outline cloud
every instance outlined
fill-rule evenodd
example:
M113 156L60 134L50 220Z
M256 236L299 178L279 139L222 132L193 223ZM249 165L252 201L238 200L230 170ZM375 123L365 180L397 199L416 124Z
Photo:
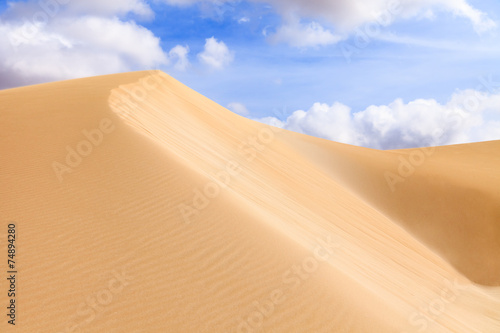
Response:
M84 13L92 15L107 16L113 15L122 16L132 13L143 19L151 19L155 14L145 0L109 0L105 1L99 0L71 1L66 0L68 10L74 12L75 14ZM58 2L49 0L45 2Z
M153 17L154 13L145 0L109 0L105 1L99 0L73 1L75 0L41 0L39 1L29 0L9 3L9 15L16 17L21 17L33 19L33 15L42 15L43 12L51 18L58 16L72 16L87 15L105 17L113 16L122 17L129 14L133 14L142 19L148 19Z
M177 70L182 71L186 70L189 66L190 65L188 57L189 50L189 46L184 46L178 45L174 47L169 51L169 57L171 61L175 61L175 63L174 68Z
M155 15L146 0L111 0L107 1L95 0L80 1L54 0L30 0L9 3L8 7L0 16L0 89L30 84L97 75L172 66L175 70L183 71L189 68L189 46L177 45L168 51L163 50L160 38L136 21L151 19ZM232 62L234 55L223 42L211 38L206 41L205 49L199 56L200 61L212 68L220 69Z
M231 63L234 59L234 53L227 47L225 43L221 41L219 42L213 37L206 39L206 43L203 52L199 53L198 56L199 60L203 63L214 69L221 69Z
M270 41L274 43L286 43L294 47L301 48L321 46L333 44L339 41L342 38L333 34L328 30L324 28L317 22L313 22L306 24L301 23L297 17L294 16L289 18L285 24L278 28L277 32L270 37Z
M245 106L243 104L234 102L229 104L228 104L227 108L233 112L242 115L248 115L249 113L249 112Z
M14 23L0 23L0 45L3 45L0 54L0 70L11 73L10 77L0 80L0 86L7 87L19 82L27 84L37 82L43 82L62 79L133 70L137 68L155 68L159 65L168 63L168 59L161 48L159 41L150 31L132 22L123 22L116 18L108 19L97 17L88 16L80 18L63 18L34 30L27 36L23 27Z
M307 47L331 44L346 38L355 32L358 27L376 22L384 27L396 21L414 18L421 18L434 19L437 12L447 12L470 21L476 33L484 33L497 27L496 23L485 13L472 6L465 0L313 0L249 0L260 3L265 2L273 6L278 13L284 18L284 24L278 28L276 34L271 37L271 41L288 43L296 47ZM163 0L172 5L188 5L193 4L202 0ZM217 6L234 0L203 0L204 3L211 3ZM312 22L307 24L300 23L301 21ZM328 29L323 27L327 24L329 25Z
M174 48L171 54L165 53L160 45L160 39L147 29L131 20L125 20L121 18L130 14L149 19L153 13L147 4L143 0L81 1L71 1L65 6L54 0L39 1L13 2L0 18L0 88L95 75L153 68L169 64L169 57L178 58L175 66L182 67L185 63L181 50Z
M482 12L468 4L465 0L441 0L443 6L448 8L451 12L458 16L465 17L471 21L476 32L480 34L494 29L497 25L494 21L489 18L487 14Z
M344 143L379 149L393 149L432 146L500 139L500 94L483 92L476 90L466 90L455 93L446 104L441 104L432 99L418 99L405 104L400 98L387 105L375 106L370 106L364 110L353 113L349 107L340 103L335 103L331 105L316 103L307 111L299 110L294 112L284 121L271 117L259 119L263 123L306 134Z
M472 23L477 32L483 32L494 28L496 25L486 14L473 7L465 0L318 0L314 1L302 0L269 0L269 2L277 7L280 12L285 14L298 13L303 17L322 18L327 20L339 29L345 31L349 31L363 24L375 21L387 21L388 24L398 19L407 19L418 16L428 16L432 17L433 11L441 11L450 12L457 16L459 16L469 19Z

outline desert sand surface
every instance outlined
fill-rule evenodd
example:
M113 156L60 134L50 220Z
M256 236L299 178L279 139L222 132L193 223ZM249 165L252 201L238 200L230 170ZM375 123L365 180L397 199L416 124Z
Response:
M0 200L1 208L0 269L1 332L407 332L500 333L500 141L420 149L380 151L336 143L264 125L232 113L160 71L145 71L65 81L0 91ZM9 323L8 237L9 224L16 224L15 326Z

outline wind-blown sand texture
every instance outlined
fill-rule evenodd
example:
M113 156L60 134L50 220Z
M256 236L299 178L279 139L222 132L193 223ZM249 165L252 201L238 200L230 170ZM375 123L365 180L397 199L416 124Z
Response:
M157 70L73 80L0 91L0 191L1 195L0 254L2 277L0 284L1 317L0 332L399 332L500 332L500 141L411 150L381 151L342 144L274 128L236 115ZM17 283L15 327L7 323L7 224L16 222Z

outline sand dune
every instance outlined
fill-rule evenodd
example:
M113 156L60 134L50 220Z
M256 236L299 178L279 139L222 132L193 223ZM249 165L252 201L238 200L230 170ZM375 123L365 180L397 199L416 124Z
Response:
M2 270L6 275L8 223L16 224L16 326L10 325L5 314L0 324L0 332L345 332L500 332L500 141L415 150L379 151L336 143L266 126L239 116L227 110L161 72L148 71L81 79L0 91L0 152L3 157L0 176ZM1 307L8 306L9 280L0 280Z

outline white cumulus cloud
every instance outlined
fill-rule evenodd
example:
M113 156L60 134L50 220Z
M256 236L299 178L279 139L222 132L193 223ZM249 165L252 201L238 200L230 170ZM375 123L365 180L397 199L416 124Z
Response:
M160 45L160 39L147 29L131 20L123 19L127 14L134 14L143 18L152 16L152 12L146 2L141 0L83 1L60 1L68 5L61 5L55 0L40 1L13 2L0 18L0 87L4 88L13 86L79 77L143 69L154 68L169 63L169 55L163 51Z
M218 42L216 38L213 37L206 39L206 41L203 52L199 53L198 56L199 60L203 63L214 69L221 69L232 62L234 59L234 52L229 50L226 44L222 41Z
M307 111L301 110L296 111L283 121L273 117L268 117L258 120L267 124L298 132L339 142L378 149L393 149L441 145L500 139L500 93L488 93L475 90L464 90L454 94L446 104L441 104L432 99L418 99L405 104L400 98L387 105L370 106L364 110L353 113L349 107L340 103L335 103L331 105L316 103Z
M142 0L109 0L105 1L99 0L87 0L83 1L69 0L30 0L26 1L9 2L9 12L12 16L33 19L33 15L42 17L45 14L51 18L57 18L57 16L86 15L109 17L109 16L115 16L121 17L132 13L142 19L148 19L154 16L154 13L146 1Z
M238 23L241 24L250 22L250 19L247 17L243 17L239 19L238 18Z
M176 69L182 71L186 70L189 66L190 65L188 57L189 51L189 46L184 46L178 45L174 47L169 51L169 56L171 61L175 62L174 67Z
M294 47L301 48L320 46L333 44L339 41L342 37L334 35L331 31L326 29L317 22L312 22L307 24L301 23L298 17L292 16L294 17L289 18L285 24L278 28L277 32L270 37L270 40L275 43L286 43Z

